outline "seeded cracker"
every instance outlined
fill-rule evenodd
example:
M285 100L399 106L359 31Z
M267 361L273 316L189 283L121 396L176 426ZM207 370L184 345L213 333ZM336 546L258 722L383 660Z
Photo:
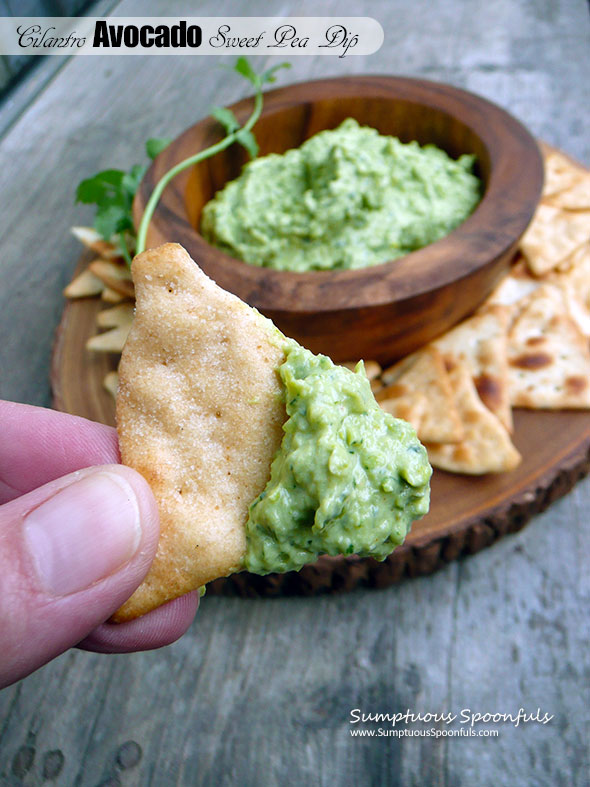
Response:
M270 322L205 276L180 245L166 244L138 255L131 266L136 290L136 316L120 361L117 421L122 460L146 477L158 501L162 531L156 558L143 584L113 617L117 621L128 620L240 567L246 545L244 528L250 503L259 495L268 481L272 459L279 447L286 414L276 368L284 361L280 334Z

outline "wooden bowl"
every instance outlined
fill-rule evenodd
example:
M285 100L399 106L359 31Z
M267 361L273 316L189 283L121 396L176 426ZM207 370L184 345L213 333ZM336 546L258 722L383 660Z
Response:
M537 206L543 182L543 163L535 140L522 125L502 109L475 95L447 85L414 79L383 76L352 76L297 84L265 93L263 113L254 129L262 155L294 148L319 131L335 127L348 116L405 142L434 143L455 158L464 153L475 153L486 192L473 214L450 235L400 259L363 269L326 272L291 273L253 266L237 260L207 243L198 232L201 209L226 182L238 176L248 154L238 144L180 174L166 189L149 228L148 247L168 241L180 242L209 276L272 319L285 332L315 352L324 352L337 361L369 357L385 364L407 354L448 329L475 309L486 297L504 273ZM172 165L221 139L220 125L209 117L184 132L154 162L140 185L133 208L136 224L157 181ZM252 99L244 99L231 107L242 123L252 110Z

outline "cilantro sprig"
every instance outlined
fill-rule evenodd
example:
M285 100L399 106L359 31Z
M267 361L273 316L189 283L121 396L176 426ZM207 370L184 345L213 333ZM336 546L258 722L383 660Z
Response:
M257 73L246 58L242 56L237 59L234 67L235 71L249 81L255 88L254 108L248 119L242 127L232 111L226 108L215 107L212 114L224 128L227 136L219 142L187 158L169 170L156 185L148 201L138 229L136 253L141 253L145 248L147 231L156 206L165 188L174 177L184 170L212 156L237 142L246 148L251 157L255 157L259 151L252 129L260 116L263 104L262 90L264 85L276 81L276 72L282 68L289 68L291 64L283 62L261 73Z
M166 187L174 177L184 170L218 153L236 142L242 145L253 159L258 153L258 145L252 130L262 111L264 85L276 81L276 73L279 69L291 67L289 63L283 62L259 73L254 70L247 58L240 56L232 69L253 85L255 90L253 111L242 126L231 110L224 107L213 107L211 114L225 130L226 136L219 142L183 160L168 171L157 183L147 203L135 238L131 208L136 191L149 165L134 165L129 172L113 169L105 170L79 184L76 194L77 201L97 206L94 222L95 229L107 241L115 240L129 265L131 261L131 253L139 253L144 250L148 228L155 209ZM152 138L146 142L146 154L152 160L171 142L169 138Z
M95 204L97 208L94 219L94 227L104 240L110 241L114 239L127 262L131 261L130 252L135 244L135 234L132 216L132 203L139 184L148 168L146 165L135 165L127 172L115 169L103 170L92 177L84 180L77 186L76 201L87 204ZM152 160L171 143L171 138L151 138L146 143L146 155Z

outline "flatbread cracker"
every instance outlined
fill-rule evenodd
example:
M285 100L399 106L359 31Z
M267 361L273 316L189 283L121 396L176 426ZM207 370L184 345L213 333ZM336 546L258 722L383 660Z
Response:
M512 443L508 432L499 420L481 401L467 367L459 363L449 373L449 378L458 411L465 428L465 435L461 442L454 444L430 444L426 445L430 462L434 466L450 472L478 475L511 471L521 462L521 456Z
M509 432L513 430L512 412L510 402L509 379L506 344L510 308L502 305L493 305L484 311L469 318L442 336L433 343L446 360L451 356L463 363L469 371L482 401L500 420Z
M590 352L587 341L572 318L568 314L563 295L558 288L545 283L541 288L531 295L511 328L508 338L508 357L510 369L510 381L511 401L514 406L536 409L567 409L590 408Z
M245 528L250 504L264 488L270 476L270 465L281 442L286 413L277 369L284 360L281 335L271 322L207 278L179 244L166 244L138 255L131 266L137 294L136 316L120 362L117 404L117 425L123 462L139 471L147 479L155 495L160 512L161 534L156 558L143 584L113 617L117 621L130 620L167 601L240 568L246 547Z
M461 440L463 436L463 427L455 406L443 358L436 348L429 346L406 358L383 372L382 379L386 386L396 384L399 395L407 396L418 392L426 397L428 407L421 417L417 431L418 438L423 442L453 442ZM380 391L380 399L384 398Z
M520 241L520 248L527 261L529 268L535 275L540 276L554 269L569 255L578 247L590 239L590 211L568 212L554 206L541 203L538 207L531 223Z

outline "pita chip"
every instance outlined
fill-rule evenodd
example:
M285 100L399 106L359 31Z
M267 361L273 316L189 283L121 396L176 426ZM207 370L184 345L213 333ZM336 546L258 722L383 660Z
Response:
M421 429L422 420L428 408L428 401L425 395L418 391L409 392L405 386L394 383L390 386L383 388L374 395L382 409L395 417L406 421L412 425L418 434Z
M117 425L123 462L139 471L147 479L155 495L160 512L161 534L156 558L143 584L113 617L117 622L132 619L167 601L240 568L246 548L245 525L250 504L264 488L269 478L272 459L280 446L286 414L277 368L284 360L281 335L271 322L207 278L179 244L166 244L138 255L131 266L136 290L136 314L120 363L117 402Z
M453 442L462 439L463 428L455 406L443 358L440 352L435 347L429 346L404 359L394 366L383 372L382 379L386 388L378 393L380 404L389 399L412 396L419 392L425 396L427 403L427 408L421 415L417 429L418 438L424 442ZM389 390L389 396L385 393Z
M533 219L520 241L520 248L532 273L541 276L556 268L564 259L590 238L590 211L568 212L554 206L541 203L538 207Z
M482 311L491 306L497 305L512 306L527 296L541 285L541 281L537 278L532 276L523 257L519 255L518 261L513 265L508 273L500 282L482 305L478 311Z
M548 198L548 202L553 205L563 209L573 211L590 209L590 174L585 171L578 181L564 190Z
M450 357L465 365L472 377L482 402L498 417L508 431L512 431L513 427L509 385L509 372L507 358L507 336L510 308L502 305L493 305L483 311L464 321L438 339L433 343L447 361Z
M559 151L552 150L548 152L544 159L545 174L544 185L542 194L543 198L551 197L567 189L574 187L587 174L585 170L573 163L569 158Z
M426 446L431 465L447 471L475 475L504 472L514 469L521 461L520 455L512 443L508 432L499 420L481 401L467 367L459 363L448 373L456 405L465 429L464 439L457 444L430 444Z
M587 341L572 318L568 314L563 294L557 287L546 284L531 295L511 328L508 338L511 401L514 406L535 409L565 409L590 408L590 352Z
M380 364L373 360L364 360L363 362L367 378L372 381L378 377L382 371ZM352 371L354 371L358 362L348 361L341 364Z

